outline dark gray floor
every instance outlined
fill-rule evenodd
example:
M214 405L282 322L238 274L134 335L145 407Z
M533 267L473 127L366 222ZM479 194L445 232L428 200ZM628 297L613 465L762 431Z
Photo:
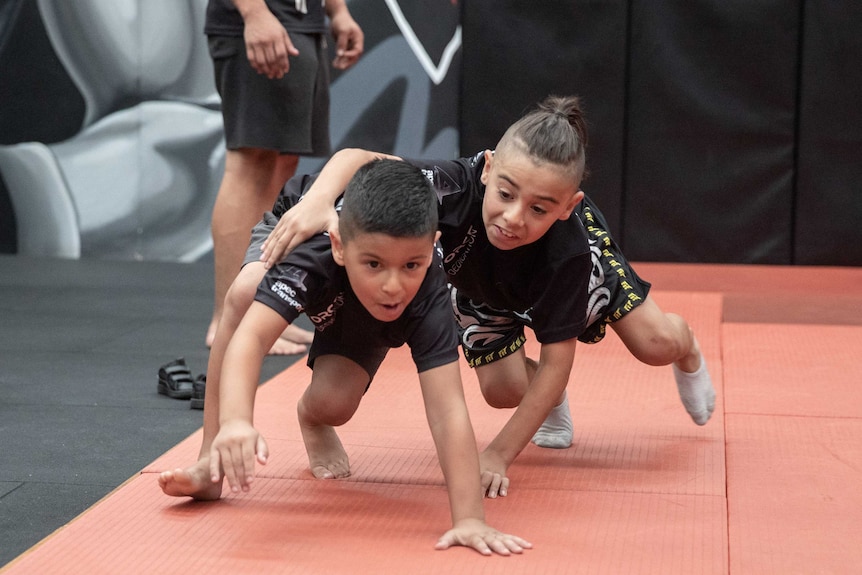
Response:
M92 260L49 260L0 255L0 567L9 562L82 512L202 425L202 411L190 410L188 401L175 400L156 393L158 367L183 355L194 375L206 371L207 351L203 343L212 303L212 263L189 264ZM292 357L267 357L261 380L267 380L299 359Z

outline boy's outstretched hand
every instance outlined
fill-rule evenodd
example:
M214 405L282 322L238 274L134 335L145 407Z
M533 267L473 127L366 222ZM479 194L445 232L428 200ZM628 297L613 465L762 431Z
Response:
M219 432L213 442L210 452L210 470L212 482L220 481L222 469L232 492L248 491L254 478L255 460L262 465L266 463L268 456L268 447L264 439L250 423L242 420L233 420L221 424Z
M464 519L457 522L454 527L445 533L437 542L434 549L443 550L453 546L463 546L472 548L482 554L488 556L494 553L507 556L513 553L520 554L526 549L532 548L532 544L518 536L502 533L489 526L479 519Z

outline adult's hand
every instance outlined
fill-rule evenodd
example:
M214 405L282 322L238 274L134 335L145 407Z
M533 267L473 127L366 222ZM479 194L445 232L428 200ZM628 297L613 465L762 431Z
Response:
M356 63L364 51L364 33L345 8L331 17L331 31L336 44L336 56L332 63L333 67L339 70L345 70Z
M290 65L289 56L296 56L300 53L293 44L287 32L283 26L265 5L258 7L243 14L244 20L244 37L248 60L253 69L271 79L281 78L288 73Z

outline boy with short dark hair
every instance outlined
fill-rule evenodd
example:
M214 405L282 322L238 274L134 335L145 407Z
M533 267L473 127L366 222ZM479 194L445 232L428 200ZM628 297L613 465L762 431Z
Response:
M313 474L320 479L349 476L348 457L333 427L350 420L389 348L408 343L418 371L428 419L449 494L453 527L436 543L439 549L464 544L484 554L520 552L531 545L519 537L500 533L484 523L478 452L462 389L458 361L457 329L452 319L441 261L435 243L438 238L436 197L420 170L402 162L380 159L363 166L350 181L344 194L338 228L308 240L267 272L259 260L260 246L283 212L299 201L314 177L293 178L273 211L256 227L246 264L231 288L210 356L204 419L204 439L198 463L188 469L163 472L158 480L168 495L213 499L220 497L224 476L234 492L248 490L254 478L255 459L263 465L269 456L266 442L252 425L253 407L262 361L285 327L304 312L317 328L308 359L313 378L298 404L299 421ZM249 307L250 288L257 290Z

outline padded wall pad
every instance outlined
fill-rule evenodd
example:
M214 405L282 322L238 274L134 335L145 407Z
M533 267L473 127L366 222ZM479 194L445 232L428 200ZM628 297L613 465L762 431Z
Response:
M46 573L417 573L620 573L636 565L638 573L722 573L728 569L723 424L720 402L712 420L702 428L692 423L679 402L670 369L644 366L632 358L613 332L597 345L579 345L569 392L575 424L576 444L568 450L547 450L530 444L510 468L510 496L485 501L488 524L531 540L536 547L520 557L486 558L464 548L438 552L432 546L449 525L448 500L424 414L415 369L406 348L391 350L354 418L338 430L352 461L352 476L346 480L321 481L311 478L296 421L295 406L311 375L307 367L298 362L262 386L256 400L255 423L270 444L270 463L260 468L250 493L226 495L220 502L196 503L164 496L157 485L157 471L190 464L196 458L201 432L195 433L77 519L13 563L3 574ZM698 332L721 398L720 295L655 292L654 297L664 309L684 314ZM511 413L487 407L480 397L474 374L462 365L467 399L479 443L488 443ZM531 339L527 349L533 354L537 344Z
M631 4L631 39L629 46L625 208L623 226L615 231L629 258L658 261L790 264L791 256L795 117L800 0L750 0L745 2L656 0L634 0Z
M532 2L487 0L462 1L463 57L460 97L460 152L466 156L494 147L509 126L549 95L580 96L588 124L589 138L587 163L591 174L583 187L602 209L612 231L620 229L624 158L627 16L628 4L625 0Z
M809 0L805 3L802 63L800 72L798 165L794 252L794 264L815 265L862 265L862 204L859 200L860 185L859 158L862 153L862 83L855 81L862 66L862 39L859 34L859 24L862 20L862 4L856 0Z

